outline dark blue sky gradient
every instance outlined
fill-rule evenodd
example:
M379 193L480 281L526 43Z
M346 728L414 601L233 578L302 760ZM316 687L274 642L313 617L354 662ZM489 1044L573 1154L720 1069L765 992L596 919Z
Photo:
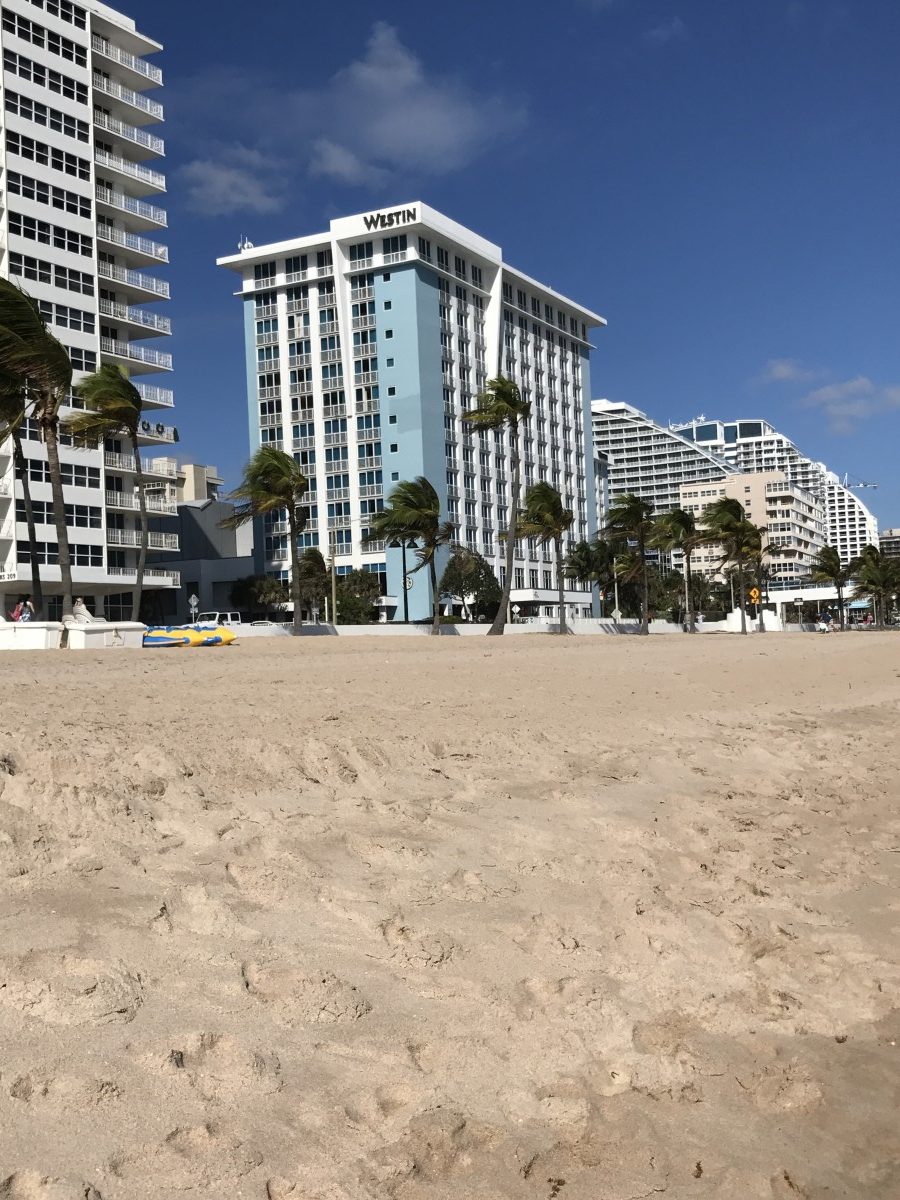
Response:
M331 217L421 198L504 247L508 261L608 317L592 364L594 395L626 400L661 420L763 416L832 468L882 485L860 493L885 525L900 525L900 484L895 467L900 406L898 282L900 4L893 0L760 0L752 5L706 0L558 0L554 3L457 0L451 5L337 3L121 0L141 28L165 43L168 160L177 418L184 456L218 465L233 483L248 452L240 305L231 296L236 279L213 264L245 235L258 244L324 228ZM213 190L202 182L217 167Z

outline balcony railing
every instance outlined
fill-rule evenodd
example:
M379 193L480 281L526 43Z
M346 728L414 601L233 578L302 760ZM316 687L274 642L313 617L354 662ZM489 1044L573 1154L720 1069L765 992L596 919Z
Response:
M288 301L286 310L288 314L294 314L309 311L309 300L307 299L293 300ZM257 311L257 317L261 314Z
M168 282L127 268L105 262L101 260L98 264L98 272L101 277L109 278L121 283L152 293L166 299L170 298L170 287Z
M352 318L352 326L353 330L369 329L374 327L376 323L376 318L374 314L369 314Z
M142 537L140 531L125 530L108 527L106 531L106 544L140 548ZM156 532L150 531L148 535L148 549L179 551L179 538L177 534Z
M113 355L167 370L172 370L172 355L143 347L129 342L124 342L105 337L100 337L100 347L102 353Z
M321 361L324 363L336 362L341 360L342 352L340 349L330 349L321 352Z
M118 245L159 261L168 263L169 259L168 247L151 240L104 223L99 223L97 229L98 237L102 240Z
M369 371L367 372L361 372L354 375L354 383L357 385L369 385L378 383L378 371Z
M144 402L161 407L174 407L174 397L173 393L170 389L162 388L157 386L138 383L134 383Z
M355 412L359 414L379 411L380 401L376 399L356 400Z
M383 259L384 265L390 265L407 259L408 250L402 250L396 252L384 254Z
M307 280L308 274L308 270L299 270L301 271L288 272L285 277L285 281L288 285Z
M318 328L319 335L328 335L340 333L340 326L338 321L331 321L329 322L321 322Z
M140 507L138 493L111 491L107 491L105 495L105 503L107 508L131 511L139 511ZM145 493L147 511L157 515L177 515L177 504L173 501L157 496L152 493Z
M165 144L163 139L150 134L139 128L121 121L95 109L93 116L93 121L95 126L123 139L134 143L162 156L165 152Z
M163 80L162 71L157 67L131 54L98 35L92 35L92 49L105 57L117 62L136 73L141 75L153 83L161 85Z
M95 189L96 199L100 202L136 216L163 226L167 226L167 213L163 209L101 185L97 185Z
M126 87L117 82L106 77L101 73L94 71L93 76L93 85L96 90L114 98L118 99L155 119L162 120L164 115L163 105L149 99L142 94Z
M374 296L374 287L368 286L366 287L351 289L350 300L354 302L372 299Z
M171 322L169 318L158 316L150 311L117 303L100 298L99 303L99 310L102 315L154 330L162 334L171 334Z
M167 426L159 422L152 422L148 420L141 420L138 431L140 436L153 439L155 441L161 441L175 443L179 440L177 430L173 427Z
M361 485L359 489L360 498L381 498L383 495L383 484L372 484L370 485Z
M115 170L146 183L162 191L166 191L166 181L163 175L146 167L100 149L95 149L95 161L97 165L108 169Z
M144 580L163 580L173 587L181 587L181 573L177 571L171 571L158 568L145 568L144 575ZM130 567L108 566L108 574L121 578L130 579L136 579L136 568Z

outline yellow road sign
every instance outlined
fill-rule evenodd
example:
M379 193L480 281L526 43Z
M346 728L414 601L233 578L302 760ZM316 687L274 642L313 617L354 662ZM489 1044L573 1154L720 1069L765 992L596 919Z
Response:
M754 587L750 589L749 594L750 598L753 603L757 603L760 598L760 592L758 588Z

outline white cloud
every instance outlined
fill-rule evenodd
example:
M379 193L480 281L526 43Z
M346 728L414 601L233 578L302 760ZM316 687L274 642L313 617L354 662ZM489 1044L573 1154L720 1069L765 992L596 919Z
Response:
M263 213L277 210L303 175L325 178L348 187L365 187L451 173L466 167L491 146L520 131L526 119L524 106L498 94L478 92L459 78L432 73L389 24L377 22L362 55L339 70L319 88L274 91L270 80L232 79L219 69L195 80L185 90L185 102L202 137L205 126L221 131L227 121L233 136L243 138L244 144L227 143L212 153L205 143L202 154L181 171L193 206L214 215L240 211ZM253 152L259 157L255 164L246 157ZM254 150L246 148L252 136Z
M663 45L671 42L686 39L688 30L684 22L679 16L674 16L669 20L664 22L650 30L644 35L646 39L658 45Z
M900 386L885 386L877 384L866 376L858 376L854 378L826 385L807 394L803 401L804 406L819 409L824 415L831 431L840 434L851 433L859 423L873 417L900 410Z
M221 216L239 212L266 214L278 211L283 206L285 183L282 164L249 147L235 145L222 147L217 155L214 150L209 156L194 160L180 168L177 174L186 191L189 208L205 216Z
M805 367L796 359L770 359L759 377L758 382L765 384L787 382L809 382L821 376L821 371Z

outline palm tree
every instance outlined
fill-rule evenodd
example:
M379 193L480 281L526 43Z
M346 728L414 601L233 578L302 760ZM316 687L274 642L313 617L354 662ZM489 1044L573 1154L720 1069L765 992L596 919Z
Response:
M426 478L420 476L413 480L399 482L388 497L388 506L372 516L367 541L404 539L418 544L415 552L420 561L413 572L428 566L431 584L433 617L431 633L437 635L440 631L440 598L436 568L436 557L438 549L452 542L455 530L451 522L441 520L440 500L434 488Z
M812 569L812 578L815 582L833 585L836 589L841 630L845 630L845 617L844 590L858 572L860 560L854 559L844 564L836 547L826 546L819 551Z
M864 549L857 564L855 596L871 598L876 608L878 629L885 630L887 604L900 587L900 560L888 556L875 546L867 545Z
M683 553L685 565L685 608L688 632L695 633L696 629L693 600L693 583L691 563L692 553L703 544L704 536L698 527L694 515L683 509L674 509L657 517L652 538L653 544L662 550L669 552L677 549Z
M525 506L517 515L517 525L523 536L535 538L543 546L553 541L556 553L559 615L558 632L563 635L568 632L565 617L564 587L565 583L565 566L562 547L564 536L574 523L574 515L572 511L564 507L560 493L547 482L542 481L531 486L526 492Z
M611 543L598 537L591 541L581 541L575 544L568 555L564 569L567 577L575 579L584 584L597 585L600 591L601 616L605 608L605 592L615 586L615 549Z
M480 429L506 429L508 433L511 463L511 487L506 553L506 568L501 603L487 635L502 635L507 618L513 579L518 510L521 487L521 467L519 451L519 425L531 415L531 403L521 397L519 389L513 381L501 375L488 381L486 391L478 395L475 409L463 414L463 419Z
M21 485L28 535L32 584L31 591L36 620L43 619L43 597L37 541L36 525L31 497L28 465L22 445L21 428L26 418L26 407L22 388L13 378L0 376L0 444L8 438L12 441L15 470Z
M59 410L72 388L72 366L66 349L49 331L35 301L9 280L0 279L0 377L14 382L32 408L32 415L40 430L47 452L61 579L63 617L71 617L73 608L71 562L58 446Z
M737 569L741 618L741 633L746 636L747 630L745 600L744 568L750 556L760 548L762 531L747 519L743 505L736 498L722 497L704 508L702 515L704 523L704 542L720 544L722 552L721 566L733 563Z
M97 445L112 437L122 436L128 439L135 463L141 536L132 602L131 621L139 621L149 537L148 511L143 483L141 458L138 438L142 409L142 398L137 389L127 376L114 364L102 364L98 371L80 380L73 392L85 402L84 412L73 414L63 422L62 428L82 444Z
M626 493L614 498L607 513L606 530L615 539L634 544L642 583L641 634L649 634L649 581L647 567L647 549L654 531L652 504L632 493Z
M293 635L300 635L302 627L298 536L306 523L306 513L302 503L310 484L292 455L272 446L262 445L244 468L241 484L228 496L236 505L234 514L221 523L224 528L236 528L256 518L272 512L284 511L287 515L291 568L291 599L293 606Z

